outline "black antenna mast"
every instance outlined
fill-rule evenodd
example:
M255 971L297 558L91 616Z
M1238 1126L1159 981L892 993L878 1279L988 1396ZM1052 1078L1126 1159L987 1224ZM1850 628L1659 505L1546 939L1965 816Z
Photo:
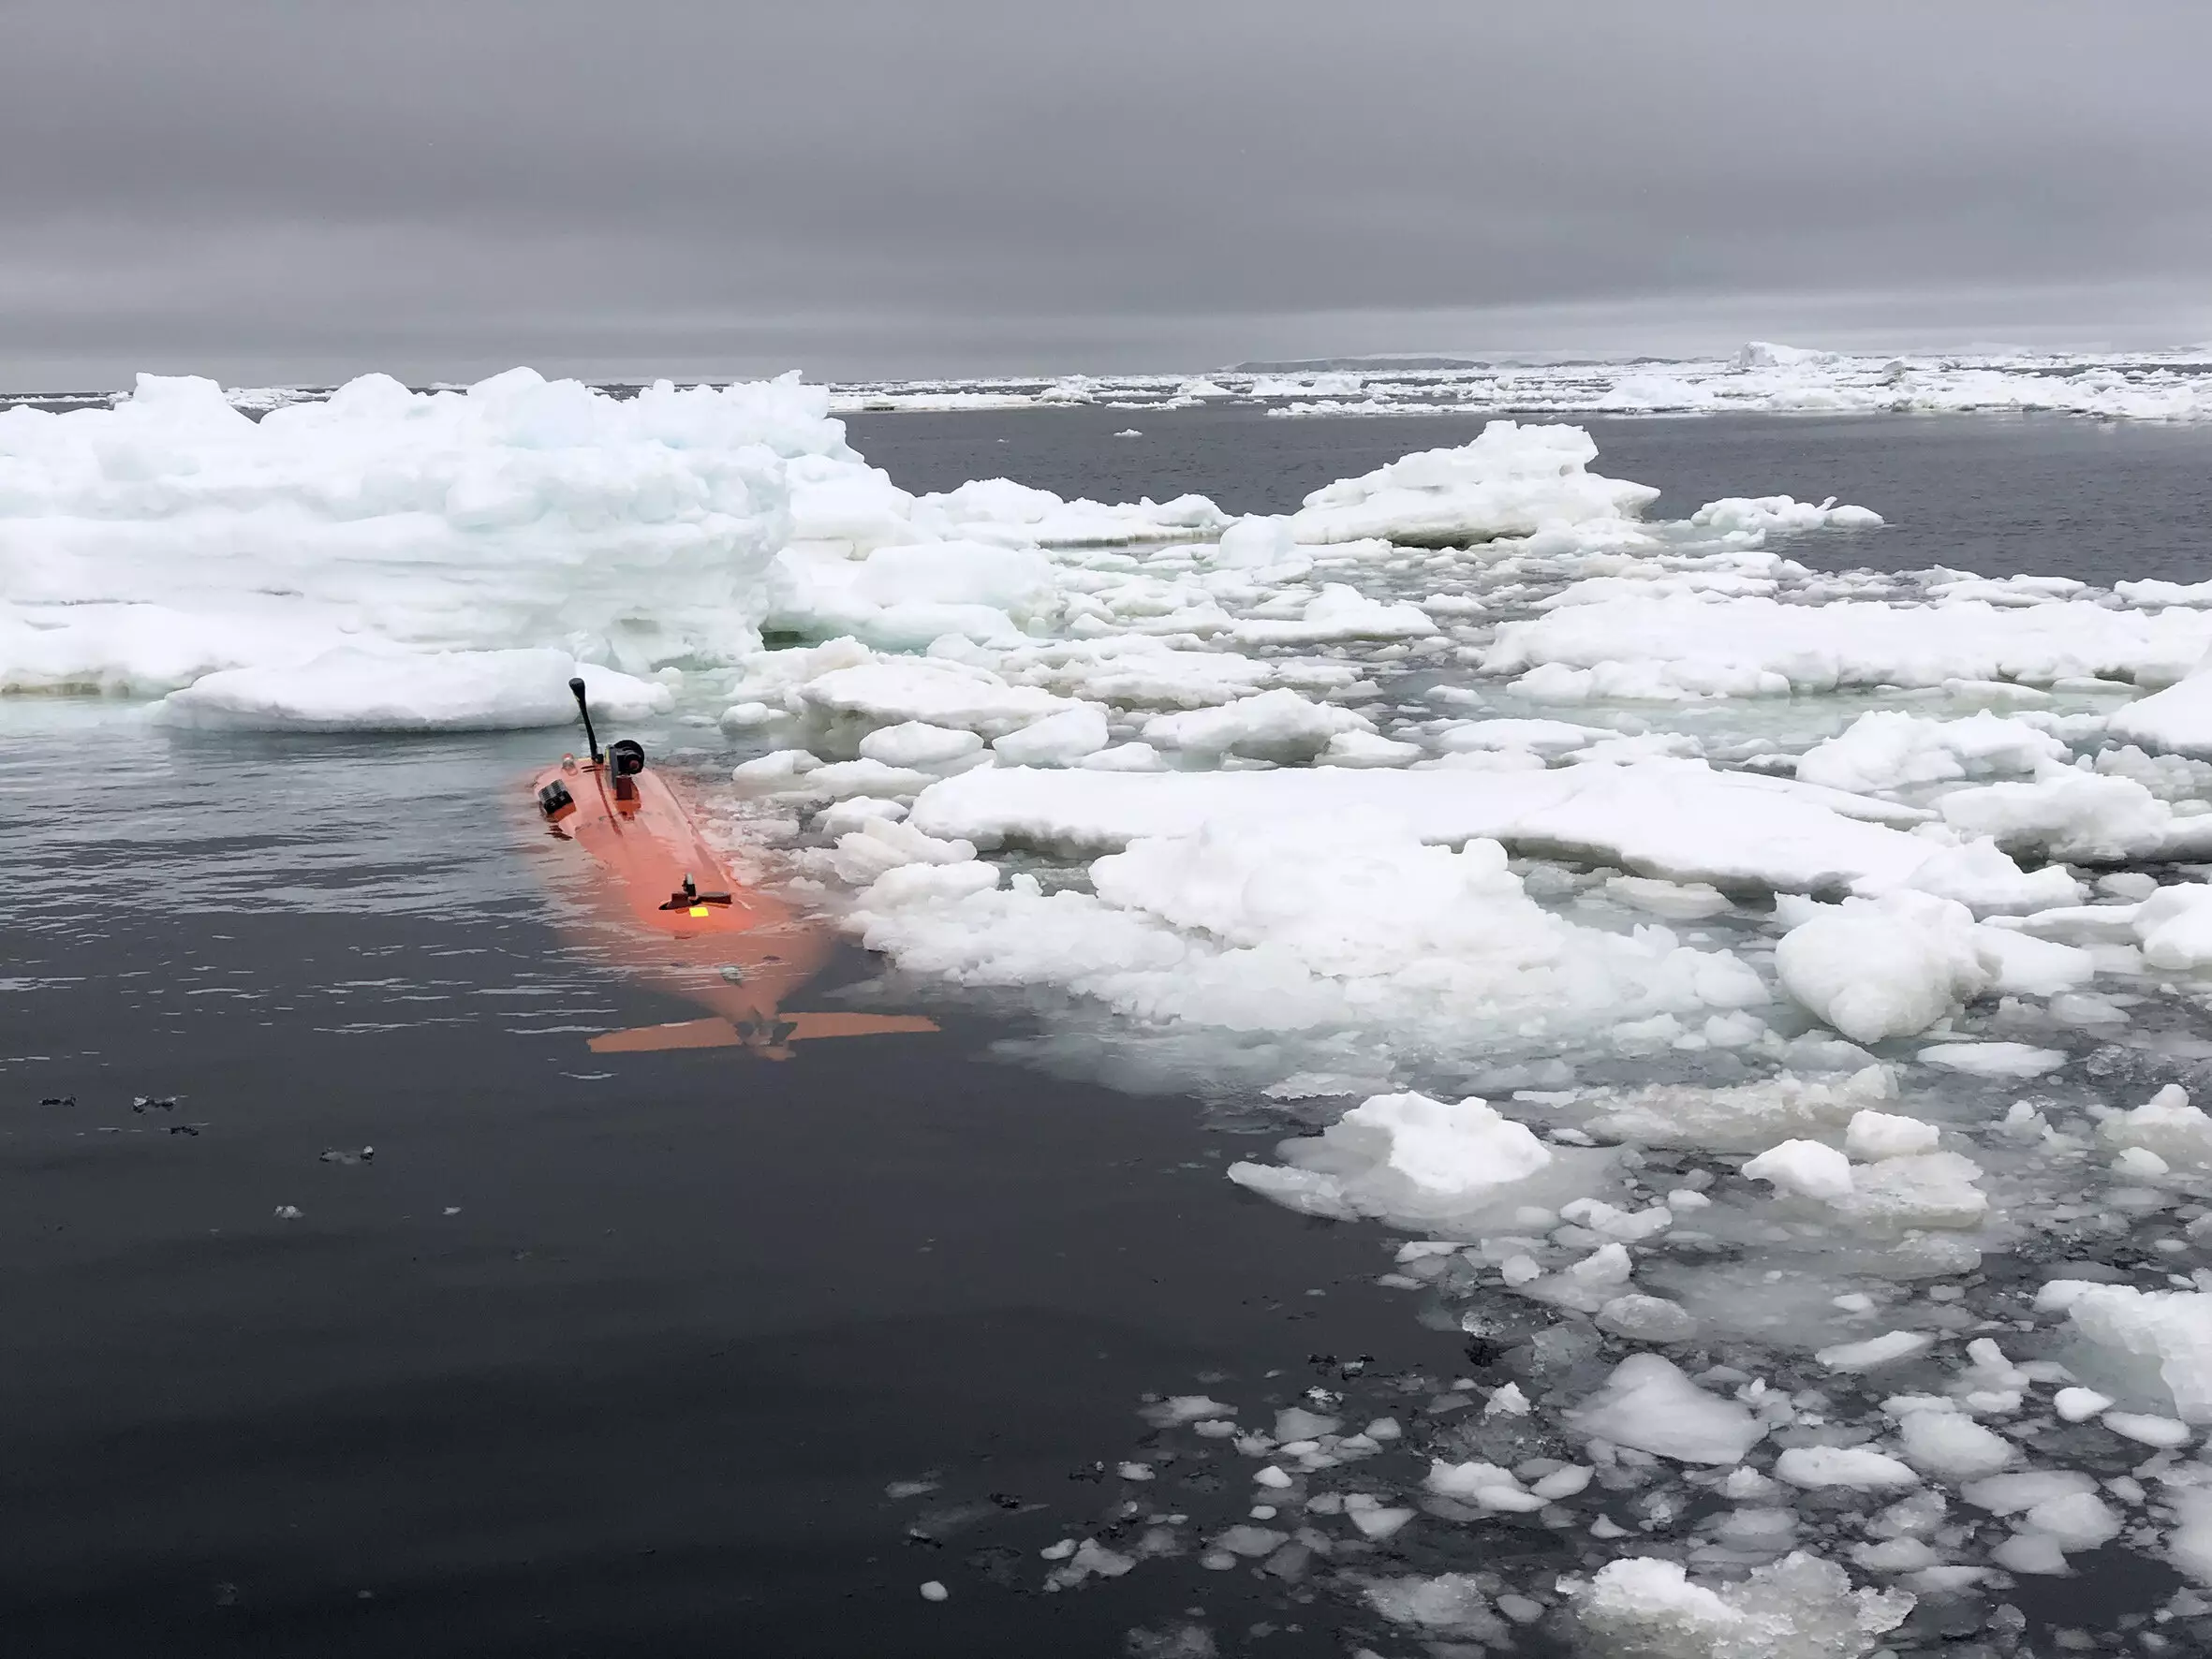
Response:
M585 683L581 676L569 679L568 686L577 702L585 730L591 763L596 766L603 764L603 757L598 747L587 702Z

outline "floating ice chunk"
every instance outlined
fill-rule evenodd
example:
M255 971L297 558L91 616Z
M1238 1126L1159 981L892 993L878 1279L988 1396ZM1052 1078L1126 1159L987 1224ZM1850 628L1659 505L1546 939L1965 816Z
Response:
M941 841L920 832L905 823L876 815L865 821L859 829L839 837L832 863L839 878L855 887L865 887L892 869L912 864L952 865L975 860L976 848L965 841Z
M1202 1395L1171 1397L1144 1407L1140 1414L1146 1422L1157 1428L1168 1428L1207 1419L1234 1417L1236 1408Z
M2064 1550L2086 1550L2099 1548L2117 1536L2122 1528L2119 1517L2096 1493L2076 1491L2048 1498L2028 1508L2023 1519L2027 1526L2047 1537Z
M1335 1202L1343 1211L1399 1218L1451 1214L1542 1173L1556 1154L1526 1127L1501 1116L1479 1098L1448 1103L1413 1094L1375 1095L1349 1111L1318 1138L1287 1140L1279 1150L1295 1172L1324 1179ZM1241 1162L1229 1170L1231 1181L1278 1197L1293 1190L1276 1185L1286 1170ZM1301 1181L1294 1189L1301 1196L1314 1191L1314 1183Z
M862 829L870 821L878 819L896 821L907 816L907 808L897 801L865 796L853 796L838 801L817 815L813 827L818 832L833 839Z
M2212 884L2179 884L2160 888L2130 912L2118 913L2141 944L2145 962L2158 969L2195 971L2212 964Z
M1904 1459L1926 1475L1953 1483L1992 1475L2018 1459L2020 1449L2013 1442L1959 1412L1931 1410L1908 1413L1900 1426L1900 1439Z
M2110 1144L2154 1152L2167 1165L2212 1166L2212 1118L2190 1103L2188 1093L2176 1085L2167 1085L2142 1106L2106 1119L2100 1128L2101 1137Z
M1453 844L1486 836L1538 854L1561 850L1674 879L1800 892L1833 887L1871 889L1903 884L1930 856L1926 840L1845 814L1891 811L1873 802L1746 773L1717 771L1698 762L1669 760L1622 766L1512 771L1336 768L1125 776L1013 768L981 769L938 784L917 806L924 829L992 844L1013 841L1068 850L1105 850L1143 836L1185 835L1242 822L1281 823L1323 819L1361 810L1390 815L1424 841ZM1348 712L1309 705L1290 718L1305 729L1305 753L1318 752ZM1246 714L1202 729L1208 743L1224 731L1233 743ZM973 725L932 714L940 724Z
M2075 1386L2058 1389L2053 1397L2054 1409L2061 1420L2070 1423L2078 1423L2098 1416L2116 1403L2111 1397L2087 1387Z
M823 763L808 750L782 749L739 763L732 771L732 780L741 784L762 784L790 780L818 770Z
M1354 730L1335 733L1316 757L1318 765L1342 767L1390 767L1405 765L1423 757L1424 751L1417 744L1390 740L1370 732Z
M1834 1201L1842 1212L1865 1226L1885 1227L1892 1230L1971 1227L1979 1225L1988 1211L1988 1197L1976 1183L1983 1172L1977 1165L1957 1153L1939 1152L1894 1156L1857 1169L1852 1192Z
M216 668L291 668L342 641L489 650L576 644L633 671L688 656L728 657L755 644L754 592L771 555L789 536L790 469L801 457L861 470L828 415L826 391L791 381L679 390L664 382L622 400L524 369L491 377L462 393L415 394L384 374L361 377L320 403L294 403L253 422L230 407L212 380L144 376L122 406L54 416L16 408L0 433L0 687L169 690Z
M909 721L874 730L862 739L858 747L862 757L902 769L925 769L964 759L981 751L982 739L971 731Z
M2044 686L2062 679L2094 676L2167 683L2181 677L2201 659L2212 636L2212 615L2177 609L2153 613L2109 609L2086 597L2015 609L1975 600L1919 608L1846 599L1810 607L1761 595L1721 597L1680 595L1622 598L1566 607L1500 626L1481 666L1487 675L1525 675L1540 666L1568 671L1634 662L1658 678L1676 677L1716 685L1755 683L1765 676L1803 694L1855 686L1939 687L1948 680L2006 680Z
M1859 1109L1896 1099L1895 1082L1888 1068L1870 1064L1842 1079L1806 1079L1786 1072L1760 1081L1712 1088L1679 1084L1652 1085L1613 1096L1589 1124L1592 1131L1605 1138L1651 1147L1680 1147L1717 1152L1761 1152L1806 1132L1844 1125Z
M1690 516L1691 525L1725 532L1797 532L1826 527L1857 529L1880 527L1884 521L1880 515L1865 507L1836 505L1833 496L1820 504L1801 503L1785 494L1753 498L1732 497L1705 504Z
M2066 1052L2017 1043L1994 1041L1939 1044L1920 1050L1915 1057L1922 1063L1944 1069L1983 1077L2036 1077L2064 1064L2068 1059Z
M2189 1444L2194 1435L2189 1425L2163 1416L2107 1410L2101 1418L2102 1426L2124 1438L2160 1449L2176 1449Z
M1974 947L1984 968L1991 976L1990 991L2002 994L2053 997L2087 983L2095 975L2098 961L2090 951L1993 926L1978 926L1974 932Z
M1598 1309L1597 1323L1603 1329L1628 1339L1662 1344L1688 1341L1698 1333L1698 1321L1678 1303L1664 1298L1631 1293L1607 1300Z
M1782 1191L1822 1199L1838 1199L1849 1196L1853 1191L1853 1177L1846 1154L1820 1142L1797 1139L1780 1143L1746 1164L1742 1172L1748 1178L1769 1181Z
M1397 639L1425 638L1440 631L1423 609L1410 603L1387 603L1367 597L1347 584L1331 583L1305 606L1299 619L1255 619L1236 622L1229 631L1241 643L1261 646L1305 644L1366 639Z
M2191 1424L2212 1423L2212 1296L2201 1292L2164 1290L2146 1291L2125 1285L2058 1280L2045 1284L2036 1301L2040 1311L2064 1311L2073 1329L2093 1347L2093 1355L2112 1371L2115 1380L2148 1396L2161 1391L2180 1420Z
M2004 783L1965 789L1944 796L1938 804L1944 822L1962 836L1992 838L2008 852L2035 854L2054 859L2102 862L2180 856L2204 845L2205 831L2212 827L2176 818L2173 808L2133 779L2061 769L2032 783Z
M1453 724L1438 734L1437 746L1447 753L1525 749L1547 756L1581 748L1612 734L1603 728L1548 719L1497 718Z
M1991 976L1981 957L1971 918L1963 906L1916 894L1895 893L1879 901L1849 900L1841 906L1823 910L1792 929L1776 950L1776 968L1781 984L1796 1001L1853 1040L1864 1043L1924 1031L1987 987Z
M1076 764L1086 770L1105 771L1138 772L1166 771L1166 761L1152 745L1138 741L1106 748L1082 757Z
M1992 841L1983 837L1933 852L1913 870L1904 884L1910 888L1961 903L1978 915L2037 911L2075 904L2086 896L2083 887L2061 865L2047 865L2028 873Z
M1365 1586L1365 1600L1377 1614L1394 1623L1407 1625L1434 1636L1461 1636L1476 1640L1509 1641L1509 1626L1494 1613L1476 1575L1447 1573L1431 1578L1407 1577L1373 1579Z
M1940 1141L1938 1126L1919 1120L1865 1108L1853 1114L1846 1130L1846 1151L1853 1157L1866 1162L1934 1152Z
M2169 1497L2178 1523L2167 1536L2167 1558L2177 1570L2199 1583L2212 1584L2212 1490L2185 1487L2170 1490Z
M1154 746L1194 755L1214 756L1233 753L1252 757L1280 760L1310 760L1339 733L1371 731L1371 722L1347 709L1310 701L1290 690L1279 687L1211 709L1154 716L1143 727L1143 740Z
M1510 1513L1532 1513L1544 1507L1549 1500L1526 1490L1510 1471L1479 1461L1455 1464L1439 1460L1433 1461L1424 1484L1429 1490L1492 1511Z
M1816 1353L1815 1359L1829 1370L1851 1373L1864 1372L1922 1355L1933 1346L1933 1338L1924 1332L1893 1331L1866 1340L1822 1348Z
M1852 792L1887 792L1909 786L2008 772L2032 773L2044 766L2065 763L2070 756L2065 742L2023 720L2002 718L1985 711L1961 720L1937 720L1888 710L1863 713L1843 734L1817 744L1800 756L1795 775L1805 781Z
M804 772L803 781L795 785L795 793L806 796L828 796L835 798L857 795L910 800L937 777L936 771L890 766L874 759L863 758L818 765Z
M915 721L968 730L988 738L997 737L1074 706L1070 700L1030 687L1010 685L998 676L966 665L935 658L879 661L833 669L799 685L797 693L806 707L818 716L874 727Z
M341 648L292 667L248 667L213 672L170 694L158 705L159 717L171 724L200 728L316 731L419 731L563 727L576 720L576 705L567 682L581 674L594 713L603 720L630 721L668 710L673 701L668 687L594 665L582 665L557 650L417 653Z
M1531 535L1546 527L1630 519L1659 494L1656 489L1587 474L1598 448L1582 428L1494 420L1467 446L1414 453L1359 477L1341 480L1311 493L1290 521L1290 533L1301 543L1334 543L1380 536L1402 545L1438 547L1462 546L1506 536Z
M1757 1659L1786 1654L1792 1659L1859 1659L1910 1613L1916 1599L1906 1592L1853 1589L1841 1567L1800 1551L1774 1564L1753 1568L1747 1579L1711 1589L1690 1582L1680 1563L1635 1556L1607 1563L1574 1596L1575 1618L1603 1652L1638 1655L1640 1659Z
M1729 898L1706 883L1679 884L1652 878L1624 875L1608 878L1604 889L1607 895L1628 905L1671 920L1696 920L1723 913L1732 907Z
M1895 1458L1865 1446L1807 1446L1788 1447L1779 1454L1774 1470L1778 1478L1799 1488L1844 1487L1863 1490L1891 1490L1919 1485L1921 1476L1913 1468Z
M1430 1043L1532 1046L1551 1028L1607 1029L1629 1015L1680 1011L1696 1016L1764 1000L1764 988L1739 958L1687 947L1659 929L1627 934L1580 927L1530 900L1496 843L1473 841L1459 852L1417 844L1403 828L1349 811L1267 823L1233 817L1183 835L1139 839L1090 867L1092 892L1040 892L1032 881L952 908L934 903L892 909L871 899L852 916L865 941L914 970L949 972L965 983L1060 986L1150 1021L1258 1031L1379 1026ZM958 816L918 809L911 823L940 839ZM1070 773L999 768L1006 776L1072 778ZM1084 783L1151 781L1082 777Z
M1419 1511L1409 1507L1360 1506L1355 1508L1348 1504L1346 1511L1348 1517L1364 1538L1378 1542L1393 1537L1415 1518Z
M2094 1494L2099 1486L2094 1476L2072 1470L2032 1470L1989 1476L1962 1486L1960 1495L1968 1504L2003 1517L2028 1511L2041 1505L2072 1496Z
M2212 756L2212 674L2202 661L2185 679L2115 711L2108 718L2107 729L2114 738L2160 751L2192 756Z
M802 635L851 635L884 647L915 649L949 632L1008 643L1023 638L1020 622L1041 612L1057 592L1052 561L1033 549L1004 548L963 538L910 545L878 547L859 560L819 555L799 548L778 552L767 575L767 626Z
M1567 1417L1580 1433L1683 1462L1720 1466L1735 1465L1764 1435L1767 1428L1744 1405L1701 1389L1674 1365L1658 1355L1637 1354L1620 1362L1599 1392Z
M724 712L718 723L723 730L733 735L767 726L786 717L786 711L756 699L734 704Z
M997 738L992 745L1001 763L1014 766L1048 766L1071 764L1106 748L1110 740L1107 712L1097 704L1084 703L1049 716L1034 724Z

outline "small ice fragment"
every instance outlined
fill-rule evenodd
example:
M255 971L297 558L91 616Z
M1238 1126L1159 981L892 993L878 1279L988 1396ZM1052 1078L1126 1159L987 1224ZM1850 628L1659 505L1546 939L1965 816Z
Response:
M1743 1173L1749 1178L1767 1181L1780 1191L1830 1200L1847 1197L1853 1192L1854 1181L1847 1155L1821 1142L1794 1138L1781 1143L1744 1165Z
M949 1591L941 1581L930 1580L922 1583L920 1587L920 1593L924 1600L935 1603L945 1602L949 1596Z
M1935 1152L1940 1136L1936 1125L1916 1119L1865 1108L1852 1116L1846 1134L1846 1151L1851 1157L1866 1162Z
M1852 1292L1838 1295L1831 1299L1832 1305L1848 1314L1862 1314L1871 1312L1875 1304L1870 1297L1863 1293Z
M2020 1455L2016 1445L1961 1413L1951 1411L1920 1411L1908 1414L1900 1428L1904 1458L1924 1474L1945 1481L1956 1482L1991 1475L2005 1467Z
M1346 1511L1355 1527L1366 1539L1379 1541L1392 1537L1413 1520L1417 1512L1409 1507L1375 1507Z
M1167 1428L1211 1418L1232 1417L1235 1408L1202 1395L1172 1396L1142 1408L1139 1414L1146 1422L1157 1428Z
M1292 1477L1280 1468L1271 1465L1261 1468L1253 1476L1255 1484L1276 1490L1287 1488L1292 1484Z
M1869 1490L1918 1486L1921 1476L1912 1468L1898 1460L1866 1447L1813 1446L1786 1448L1777 1459L1774 1471L1782 1481L1803 1488L1842 1487Z
M2128 1439L2160 1449L2172 1449L2187 1445L2192 1437L2192 1431L2189 1426L2175 1419L2160 1416L2106 1410L2101 1419L2103 1427Z
M2013 1042L1959 1042L1935 1045L1919 1050L1916 1058L1924 1064L1966 1074L1989 1077L2035 1077L2064 1064L2069 1057L2062 1051Z
M1542 1277L1542 1270L1532 1257L1524 1253L1509 1257L1500 1267L1500 1274L1509 1286L1517 1287L1532 1283Z
M1767 1431L1746 1406L1699 1388L1678 1367L1656 1354L1636 1354L1620 1362L1597 1394L1568 1417L1582 1434L1683 1462L1734 1466Z
M2110 1408L2115 1402L2112 1398L2082 1386L2060 1388L2054 1396L2053 1403L2057 1416L2067 1423L2078 1423L2095 1417Z
M296 1206L289 1204L281 1204L274 1209L274 1218L288 1220L301 1218L303 1212Z
M1916 1356L1932 1347L1935 1339L1925 1332L1893 1331L1860 1342L1835 1345L1818 1350L1814 1358L1829 1370L1847 1372L1865 1371Z
M1594 1476L1594 1470L1585 1466L1571 1465L1540 1478L1531 1484L1529 1489L1534 1494L1551 1503L1576 1495L1587 1488Z

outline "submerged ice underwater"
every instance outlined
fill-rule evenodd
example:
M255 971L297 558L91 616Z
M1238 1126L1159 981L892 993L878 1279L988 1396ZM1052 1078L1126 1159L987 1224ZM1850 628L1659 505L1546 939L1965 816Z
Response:
M1871 568L1886 507L1752 493L1656 518L1658 490L1609 477L1582 428L1512 421L1327 485L1281 516L1227 515L1202 496L1101 505L994 477L915 495L849 448L826 389L787 381L617 395L516 370L465 390L420 394L379 375L250 418L210 381L148 378L114 407L0 412L0 691L125 697L151 721L204 731L426 732L565 725L573 672L611 720L645 722L732 854L880 957L883 992L925 1007L1019 1007L1040 1022L1030 1059L1280 1116L1280 1148L1229 1170L1238 1186L1310 1215L1375 1225L1383 1283L1469 1340L1469 1373L1386 1387L1356 1374L1278 1410L1167 1378L1108 1462L1113 1503L1022 1568L1021 1587L1068 1593L1172 1559L1319 1593L1378 1641L1682 1655L1933 1653L1962 1628L2018 1646L2034 1583L2128 1564L2152 1593L2097 1618L2098 1643L2142 1653L2212 1652L2212 1119L2200 1107L2212 964L2212 584ZM1781 380L1896 389L1918 369L1801 361L1767 348L1608 408L1773 402ZM2201 418L2197 383L2143 366L2066 378L2072 415ZM1167 1470L1230 1461L1249 1510L1202 1526L1165 1499ZM1187 406L1229 391L1184 381L1136 391Z

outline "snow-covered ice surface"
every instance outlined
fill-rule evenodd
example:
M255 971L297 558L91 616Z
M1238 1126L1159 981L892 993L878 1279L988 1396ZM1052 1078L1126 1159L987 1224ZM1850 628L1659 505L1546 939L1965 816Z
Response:
M2153 1586L2129 1639L2212 1629L2212 1463L2195 1457L2212 1396L2212 1122L2191 1102L2212 995L2211 607L2186 587L1848 568L1883 507L1745 492L1669 521L1574 428L1513 422L1316 491L1294 512L1233 518L1204 499L1074 501L1003 479L909 493L847 447L827 393L794 383L614 397L521 374L429 397L373 380L247 421L205 383L151 382L120 408L0 414L0 684L136 694L179 724L394 729L555 722L573 665L606 706L657 711L726 755L729 830L778 848L796 884L885 960L876 996L1021 1011L1037 1031L1008 1054L1265 1116L1280 1141L1231 1171L1246 1193L1377 1232L1382 1281L1469 1343L1466 1376L1375 1377L1342 1364L1303 1397L1152 1402L1142 1446L1112 1449L1127 1512L1033 1565L1034 1587L1067 1592L1170 1555L1335 1593L1410 1642L1570 1641L1596 1653L1933 1653L1964 1617L1996 1642L2034 1581L2126 1555ZM1870 366L1766 348L1726 365L1526 371L1559 400L1512 407L2016 408L2193 419L2201 383L2187 361ZM1180 1460L1249 1488L1249 1513L1209 1532L1144 1495L1156 1467ZM1373 398L1377 384L1259 388L1220 377L1154 400ZM1132 382L1031 387L1028 401L1110 403Z
M1767 412L2049 412L2116 418L2198 420L2212 418L2212 350L2125 353L2000 351L1952 354L1850 354L1754 341L1725 358L1669 361L1470 362L1459 368L1408 368L1381 360L1356 368L1264 373L1217 371L1203 376L1156 374L868 383L837 388L838 412L981 410L1058 406L1166 407L1257 402L1284 416L1502 413L1574 414Z

